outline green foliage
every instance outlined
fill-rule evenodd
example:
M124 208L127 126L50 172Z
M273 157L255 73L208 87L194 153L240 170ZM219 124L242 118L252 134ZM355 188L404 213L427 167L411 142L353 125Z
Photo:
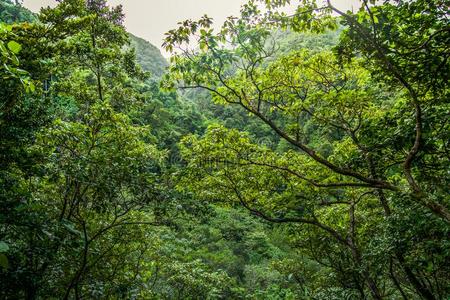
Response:
M0 299L446 299L450 294L449 210L448 103L448 33L446 1L363 1L359 11L342 13L330 3L302 0L293 14L287 16L284 7L290 0L250 1L241 8L240 18L229 17L218 31L213 30L212 19L205 15L199 21L187 20L166 34L166 50L182 49L171 57L170 67L155 47L124 31L122 7L110 7L105 0L63 0L34 17L17 2L0 1L1 19L0 39ZM189 43L195 40L196 50L189 49Z
M19 38L6 43L10 56L20 54L26 63L23 68L34 78L44 80L38 91L27 95L17 92L7 85L2 87L2 92L13 100L2 117L2 164L1 183L3 192L1 197L2 211L0 215L2 239L11 249L6 253L9 264L8 269L2 271L2 293L4 297L26 298L68 297L81 291L95 297L96 293L114 293L114 285L110 283L99 290L92 286L100 286L110 271L122 265L115 278L123 278L128 265L123 265L123 261L112 258L126 254L131 266L142 251L142 243L136 242L143 233L142 227L156 226L163 221L156 218L150 207L158 196L156 177L166 153L153 146L150 130L146 125L134 124L127 113L144 100L138 94L137 87L146 77L134 60L132 52L122 50L127 43L127 35L121 25L121 9L110 9L104 2L64 1L55 8L43 10L40 19L41 23L14 25L14 34ZM51 38L52 42L30 50L19 45L28 45L40 30L52 27L44 39ZM2 267L6 256L2 252ZM124 235L126 227L130 234ZM37 40L38 46L44 40Z
M20 63L18 56L22 49L22 45L13 39L18 37L12 32L13 26L0 23L0 44L1 58L0 75L3 81L5 81L5 85L17 84L20 83L27 92L33 92L35 88L34 83L30 80L28 72L20 68ZM1 110L7 110L10 104L8 102L2 103Z
M23 22L28 22L30 23L35 21L36 19L35 15L30 11L24 8L20 5L20 1L4 0L0 0L0 22L7 23L7 24Z
M264 124L283 142L274 145L258 139L254 132L245 133L219 125L211 125L203 137L191 136L182 141L182 155L187 163L187 171L181 185L206 201L218 201L227 205L242 206L251 213L269 222L295 224L305 235L295 243L302 253L319 264L333 278L318 288L314 284L325 280L317 278L305 284L312 297L327 298L330 293L352 298L409 297L399 282L409 282L410 288L425 299L435 299L448 294L446 279L449 265L441 263L442 251L429 252L417 244L411 244L401 237L407 231L392 233L391 221L400 216L426 220L428 224L440 224L434 237L424 233L425 224L411 224L406 226L431 245L445 245L450 217L447 197L448 175L440 172L448 169L448 158L433 141L442 139L432 128L446 128L446 120L435 114L449 106L440 101L446 98L445 71L435 71L449 62L440 59L447 55L445 28L441 19L442 3L435 3L425 20L414 22L413 12L428 10L423 2L372 4L366 3L356 15L341 12L329 3L322 9L313 1L304 1L293 18L277 11L282 2L268 1L269 13L262 14L254 2L242 7L241 18L227 20L217 35L212 32L205 16L198 22L180 23L180 29L169 32L166 41L167 49L178 48L197 35L201 44L199 51L185 49L172 57L171 73L165 79L165 87L201 88L209 91L216 104L239 108ZM322 32L340 20L329 17L330 11L339 14L346 28L335 51L280 50L273 29L289 27L293 31ZM404 45L413 37L419 50L434 44L426 56L405 56L387 42L397 27L406 29ZM412 259L409 253L420 253L431 264L427 267ZM423 63L426 77L413 72ZM434 282L421 283L425 273L434 278ZM433 158L434 165L426 165L424 158ZM439 173L432 180L427 170ZM431 34L420 37L431 27Z

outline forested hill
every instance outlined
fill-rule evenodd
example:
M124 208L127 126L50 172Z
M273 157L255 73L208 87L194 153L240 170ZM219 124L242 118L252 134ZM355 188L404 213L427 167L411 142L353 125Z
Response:
M24 22L32 22L36 20L35 16L32 12L18 4L14 1L6 0L2 0L0 3L0 21L5 23Z
M130 33L129 34L131 44L136 50L136 59L145 71L150 72L151 76L156 79L161 77L168 64L167 60L162 56L160 50L149 42ZM0 0L0 21L5 23L24 22L32 22L36 21L36 15L27 9L10 0Z
M168 65L167 61L161 54L160 50L149 42L130 33L131 44L136 50L136 58L138 62L142 67L146 71L151 73L151 75L159 79L163 74Z

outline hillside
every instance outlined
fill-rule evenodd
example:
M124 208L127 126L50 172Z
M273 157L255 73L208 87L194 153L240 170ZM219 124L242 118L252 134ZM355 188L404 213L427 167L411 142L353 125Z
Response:
M19 22L32 22L36 19L33 13L27 9L21 6L16 4L9 0L2 0L0 3L0 22L10 23Z
M149 42L130 33L129 34L131 44L136 50L136 59L145 71L150 72L152 78L160 78L168 64L165 58L161 54L160 50ZM10 0L0 0L0 22L8 23L25 22L34 22L36 19L36 15L24 7L16 4Z
M158 78L162 76L164 69L168 66L168 62L166 60L161 54L160 50L149 42L130 33L131 44L136 50L136 58L138 62L142 67L145 71L150 72L152 77Z

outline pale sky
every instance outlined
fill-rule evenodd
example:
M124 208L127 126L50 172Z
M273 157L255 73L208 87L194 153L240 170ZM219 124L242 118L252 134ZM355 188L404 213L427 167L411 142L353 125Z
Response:
M111 6L122 4L126 16L125 25L128 31L150 42L160 48L164 37L164 33L177 27L177 22L187 19L197 19L203 15L206 14L214 19L215 24L221 25L226 18L231 15L237 16L241 5L248 0L107 0ZM24 0L22 4L36 13L42 7L56 5L56 0ZM345 10L359 7L359 0L333 0L332 3L341 9ZM295 4L299 1L291 1Z

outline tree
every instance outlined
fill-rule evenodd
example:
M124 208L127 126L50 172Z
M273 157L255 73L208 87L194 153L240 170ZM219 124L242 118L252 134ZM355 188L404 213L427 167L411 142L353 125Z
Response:
M15 100L10 107L13 114L4 115L7 120L18 116L26 107L35 120L40 120L35 114L45 107L45 113L41 117L43 124L33 123L36 127L25 127L23 120L16 121L29 138L25 144L12 135L10 149L18 149L20 153L10 153L7 161L2 162L7 168L2 177L2 207L1 241L9 245L8 257L9 263L8 269L2 270L2 295L15 298L60 297L67 299L121 293L114 285L118 278L124 278L128 268L139 259L146 241L138 242L144 234L142 227L160 225L163 221L154 215L150 205L160 196L156 177L165 154L154 146L147 126L134 124L126 113L143 101L138 95L137 86L146 76L135 63L133 50L124 50L129 38L121 24L123 16L120 8L109 8L104 1L83 1L69 0L60 2L56 8L44 9L39 17L41 23L14 25L19 42L25 41L24 46L34 41L39 46L23 53L24 67L36 81L42 80L37 93L28 96L9 90L4 93ZM8 121L3 125L13 132L15 123ZM14 51L14 43L9 48ZM22 163L26 157L32 158Z
M436 3L424 24L432 33L417 39L419 45L434 44L428 54L435 57L434 82L416 76L407 69L421 63L429 63L432 58L419 55L416 60L405 59L385 51L388 33L381 35L378 27L390 25L404 14L405 28L414 28L414 13L426 9L422 1L375 6L365 3L358 15L340 12L329 3L326 7L319 7L313 2L300 6L294 16L286 16L275 9L285 1L268 2L269 13L262 14L255 3L251 2L243 7L240 18L230 18L216 35L210 28L211 19L205 17L198 21L187 21L167 34L166 48L182 50L172 58L171 74L167 78L167 87L179 85L183 88L202 88L211 92L216 103L237 106L257 118L281 138L289 147L277 148L257 145L248 135L213 125L202 139L193 137L185 140L183 149L190 171L186 185L206 199L231 201L242 205L255 215L273 223L298 223L314 227L333 240L339 250L352 261L352 270L339 269L336 265L342 263L332 258L330 263L340 275L355 277L361 296L368 290L373 298L380 299L392 294L405 295L402 285L407 284L424 298L435 299L448 292L439 288L446 272L434 275L436 282L424 282L422 275L425 271L418 262L405 257L416 250L427 254L426 261L440 260L448 227L448 202L444 196L449 176L439 172L448 169L448 162L441 137L443 113L447 105L439 101L448 92L444 83L445 71L437 71L439 65L446 64L445 24L442 20L442 4ZM322 30L335 27L335 21L328 13L332 11L340 13L346 29L336 50L337 56L327 52L316 54L300 49L279 58L276 41L272 37L272 30L286 25L294 30ZM420 246L408 244L400 228L415 219L422 220L411 230L440 249L432 254ZM395 270L377 254L380 250L373 246L376 240L384 240L384 246L394 263ZM377 234L394 227L397 235L390 241ZM193 51L183 47L193 37L199 42L200 50ZM424 234L423 227L442 228L436 236ZM421 112L426 99L432 99L425 105L431 113L426 121ZM422 133L426 122L430 148L419 146L427 144ZM448 270L448 264L430 267L431 272ZM421 163L418 157L433 158L434 166ZM428 167L439 173L439 179L426 175ZM358 55L344 56L345 50L355 49ZM374 218L365 214L375 206ZM405 209L409 213L399 217ZM386 283L390 288L382 290Z

